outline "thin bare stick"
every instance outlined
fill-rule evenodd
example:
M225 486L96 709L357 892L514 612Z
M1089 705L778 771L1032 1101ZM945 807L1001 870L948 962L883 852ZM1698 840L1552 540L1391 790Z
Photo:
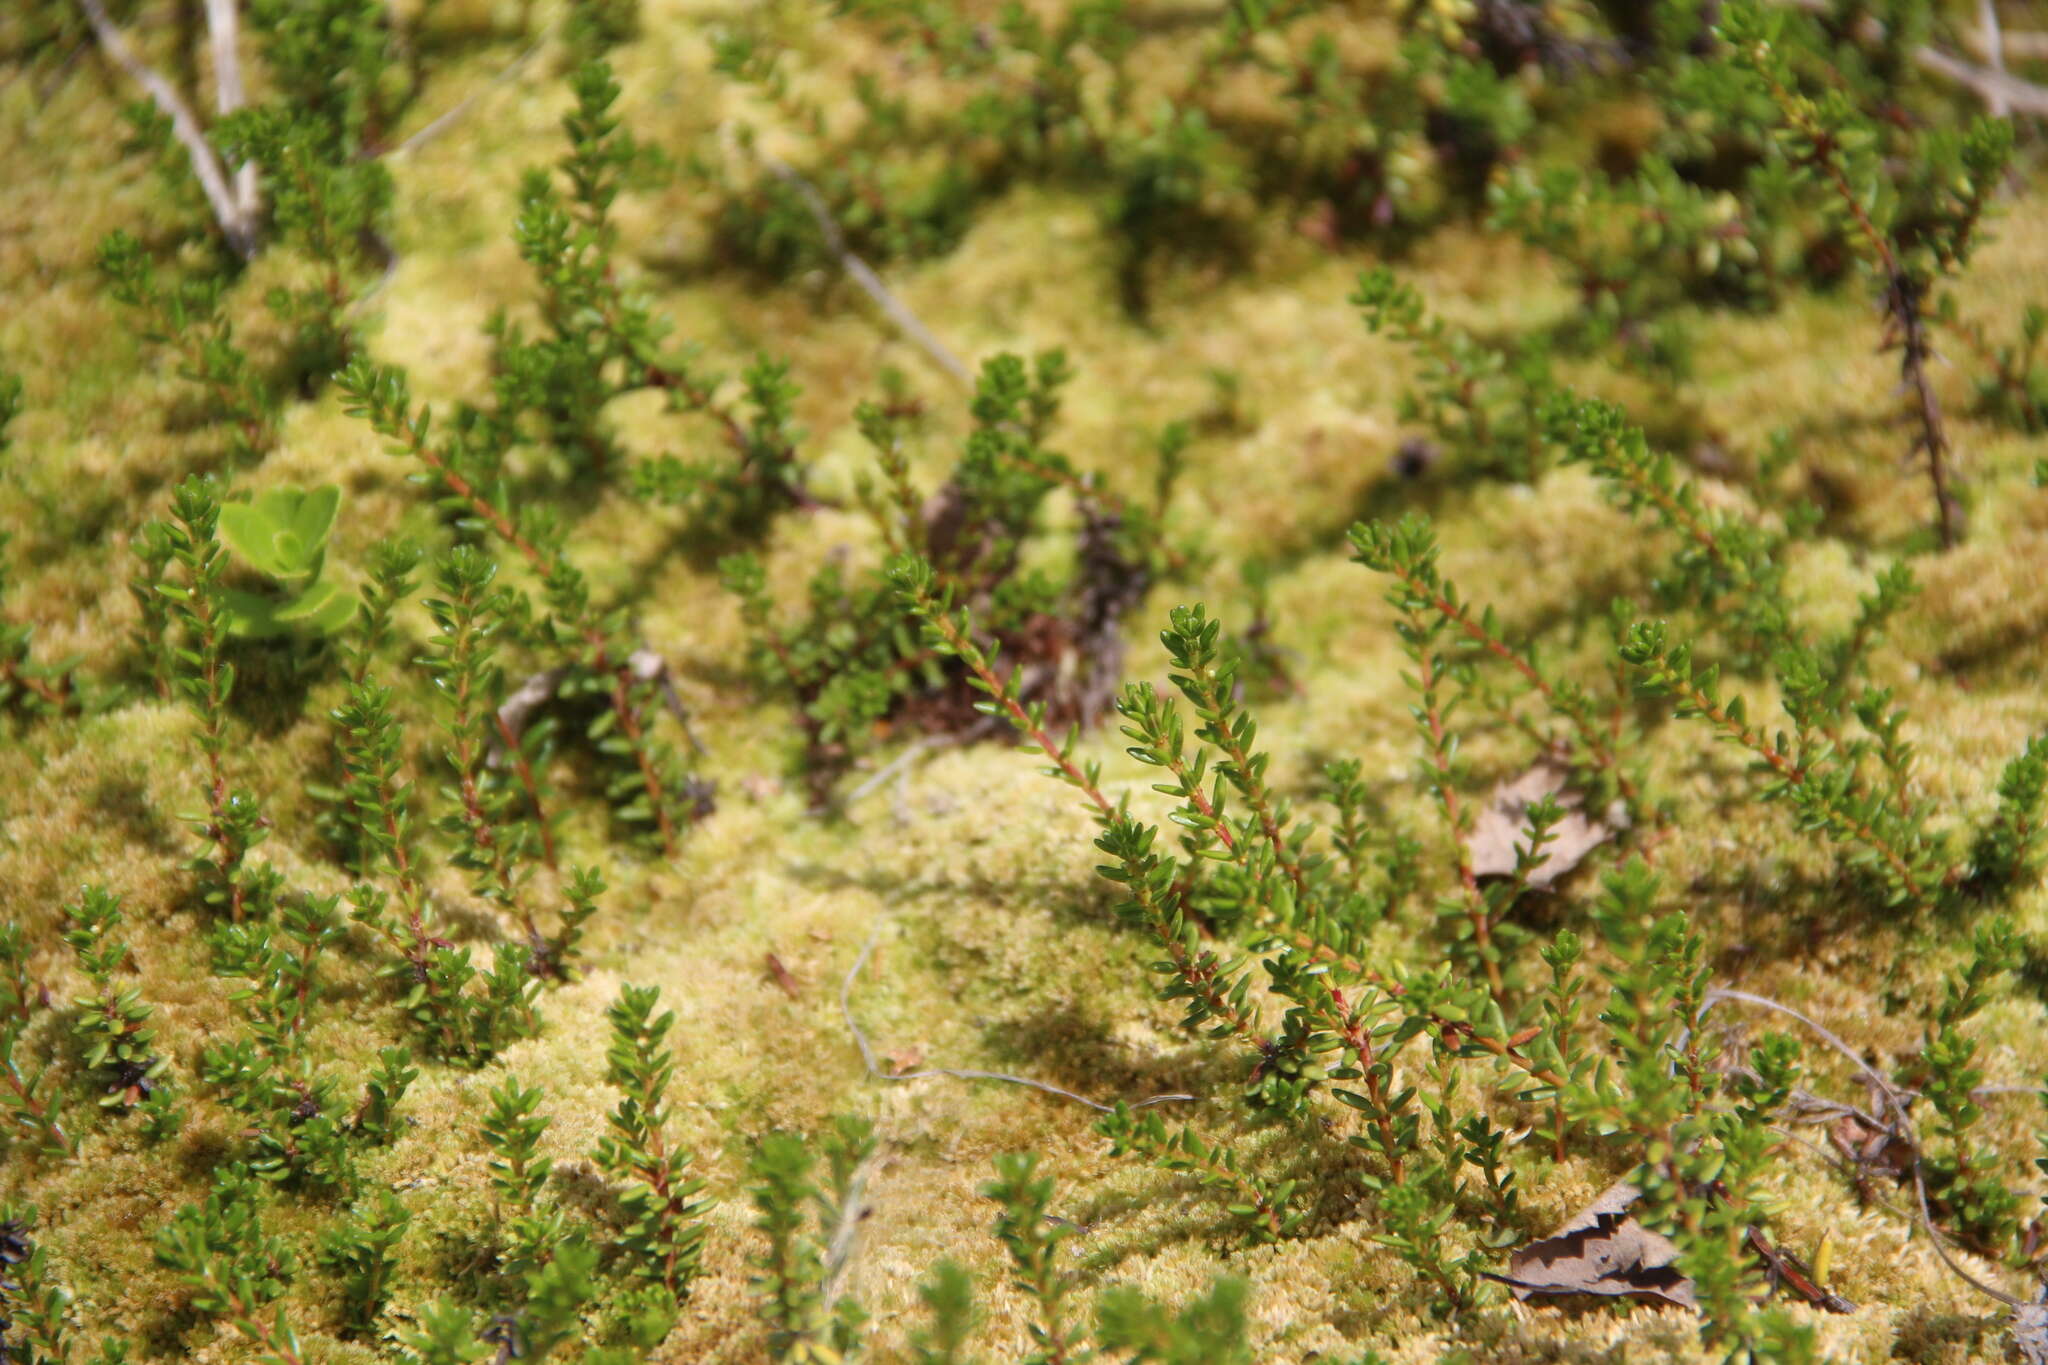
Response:
M144 90L171 121L174 134L188 152L195 175L231 248L246 258L254 253L256 239L253 215L245 212L229 183L221 163L192 112L167 80L143 62L112 23L101 0L78 0L104 51Z
M552 35L552 29L545 31L484 86L475 90L401 142L386 155L387 160L405 156L439 135L465 115L482 96L513 79L531 60Z
M1995 110L2001 102L2006 114L2025 114L2038 117L2048 116L2048 87L2033 84L2002 71L1982 68L1932 46L1922 45L1913 50L1913 59L1922 69L1968 89ZM2001 44L2004 52L2017 56L2041 55L2034 41L2022 44L2019 39L2040 40L2048 35L2015 35ZM1865 41L1881 41L1887 30L1881 21L1866 15L1856 28L1856 36ZM1809 12L1826 13L1832 8L1828 0L1778 0ZM1990 47L1989 35L1980 33L1971 36L1981 46Z
M1922 1161L1916 1156L1913 1169L1920 1225L1928 1234L1932 1245L1947 1268L1968 1284L2008 1307L2017 1308L2025 1302L1978 1279L1962 1268L1950 1255L1947 1249L1947 1238L1933 1221L1928 1203Z
M855 1019L850 1006L850 996L853 985L877 946L883 924L878 922L843 979L839 994L840 1009L845 1026L854 1038L868 1076L876 1080L899 1082L931 1077L946 1077L965 1080L989 1080L1024 1086L1069 1099L1101 1112L1113 1112L1113 1107L1049 1083L1015 1075L970 1069L930 1068L898 1073L885 1072L878 1067L869 1039ZM1172 1093L1156 1095L1131 1105L1135 1109L1172 1101L1195 1102L1200 1098L1192 1094Z
M927 751L959 742L959 737L944 735L926 735L915 740L898 755L848 793L841 802L842 806L849 807L908 767Z
M824 1264L826 1274L823 1290L824 1301L837 1302L840 1287L851 1270L858 1234L871 1208L865 1196L868 1176L880 1162L878 1149L857 1166L848 1179L847 1194L829 1238Z
M243 107L246 97L239 59L237 0L206 0L206 13L216 80L216 112L224 117ZM236 205L246 221L253 222L260 206L257 167L253 161L246 161L235 169L232 187Z
M1978 67L1931 46L1922 46L1913 53L1916 63L1924 69L1970 90L1995 109L1994 101L2003 103L2008 114L2024 114L2036 117L2048 116L2048 88L1999 72Z
M1845 1041L1814 1019L1792 1007L1766 997L1730 988L1713 988L1706 993L1700 1012L1701 1017L1715 1004L1725 999L1779 1012L1802 1023L1842 1055L1883 1098L1906 1135L1911 1137L1912 1131L1905 1103L1889 1080L1868 1065Z
M2003 37L1994 0L1979 0L1978 7L1980 27L1985 40L1990 70L2002 79L2006 74ZM1987 96L1989 112L1998 118L2010 115L2010 105L2001 91Z
M1994 61L1995 69L2003 71L2003 60L2008 57L2023 60L2048 58L2048 33L2031 31L2007 32L1995 27L1989 29L1981 28L1966 35L1970 45L1981 54Z
M842 232L822 198L806 178L782 161L756 146L754 154L766 168L799 196L812 216L827 246L844 270L894 324L956 382L971 386L972 375L958 357L888 288L879 275L848 247Z

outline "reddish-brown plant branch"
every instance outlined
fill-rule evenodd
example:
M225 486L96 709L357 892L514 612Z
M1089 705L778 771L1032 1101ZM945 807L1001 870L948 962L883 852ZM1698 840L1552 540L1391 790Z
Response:
M674 831L660 777L646 745L642 728L631 701L630 665L623 661L614 662L604 632L592 621L573 622L589 653L589 665L594 673L612 677L612 706L638 766L665 853L674 852ZM428 446L409 411L400 417L410 454L421 461L450 492L465 501L504 541L520 553L543 579L551 578L558 567L555 560L519 532L512 520Z

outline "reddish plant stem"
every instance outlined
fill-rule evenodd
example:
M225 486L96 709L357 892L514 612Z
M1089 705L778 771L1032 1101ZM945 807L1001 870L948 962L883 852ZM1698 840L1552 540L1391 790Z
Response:
M1504 996L1504 983L1492 942L1492 919L1478 884L1465 839L1465 816L1452 781L1448 732L1434 694L1440 677L1435 654L1424 644L1417 648L1417 690L1422 699L1421 713L1427 736L1430 761L1435 773L1434 787L1451 832L1460 887L1491 994L1499 1001Z
M11 1056L0 1069L0 1079L4 1079L9 1089L13 1092L22 1111L31 1116L45 1135L55 1141L66 1157L75 1157L77 1153L76 1143L50 1115L46 1104L34 1098L27 1085L22 1080Z
M1483 623L1474 619L1466 605L1452 600L1435 586L1412 574L1397 568L1394 573L1412 594L1427 601L1433 610L1496 658L1510 665L1544 700L1554 712L1566 718L1600 768L1614 773L1618 789L1632 810L1638 805L1639 793L1621 769L1619 758L1611 743L1603 737L1590 717L1564 705L1553 687L1523 650L1518 650L1485 629Z
M509 725L494 711L492 717L502 745L525 794L541 839L543 859L551 871L558 867L553 835L541 798L538 780Z
M0 676L10 685L33 694L54 710L61 711L68 703L71 691L67 678L64 684L54 686L43 679L31 676L20 670L12 660L0 662Z
M1777 749L1758 730L1733 718L1726 709L1688 680L1680 692L1687 704L1725 734L1755 754L1790 785L1803 785L1808 776L1807 770ZM1926 904L1927 893L1901 855L1864 822L1844 819L1844 823L1853 838L1876 851L1918 903Z
M629 664L613 660L603 631L587 620L575 623L589 653L591 671L612 676L612 703L622 731L634 753L657 825L664 853L674 852L674 832L660 778L645 744L644 733L630 700ZM555 561L519 532L513 522L427 445L409 413L400 419L408 440L409 452L427 466L450 492L461 498L534 568L543 579L553 576Z

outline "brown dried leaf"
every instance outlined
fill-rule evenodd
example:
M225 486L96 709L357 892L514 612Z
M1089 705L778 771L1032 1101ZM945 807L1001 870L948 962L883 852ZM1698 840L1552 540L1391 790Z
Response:
M1554 839L1544 847L1545 857L1529 874L1529 886L1544 891L1571 871L1593 850L1627 827L1626 809L1617 801L1599 816L1589 816L1582 810L1583 796L1566 788L1568 768L1557 760L1545 756L1518 778L1497 785L1480 811L1467 838L1467 848L1476 876L1511 876L1516 868L1518 846L1526 847L1530 838L1528 808L1546 797L1554 797L1568 812L1554 828Z
M1917 1155L1914 1145L1908 1138L1888 1128L1876 1124L1860 1113L1851 1112L1836 1119L1829 1127L1829 1137L1838 1150L1865 1176L1878 1173L1888 1174L1902 1184L1908 1179Z
M775 953L770 952L765 955L764 965L766 973L774 983L793 1001L801 998L801 984Z
M888 1066L886 1074L899 1077L921 1066L925 1060L925 1052L921 1045L913 1044L900 1048L886 1051L881 1054Z
M1626 1180L1610 1186L1555 1233L1516 1250L1510 1255L1509 1274L1489 1277L1509 1285L1518 1299L1580 1295L1633 1298L1639 1301L1697 1310L1692 1284L1675 1266L1676 1248L1669 1239L1640 1225L1629 1212L1640 1191Z

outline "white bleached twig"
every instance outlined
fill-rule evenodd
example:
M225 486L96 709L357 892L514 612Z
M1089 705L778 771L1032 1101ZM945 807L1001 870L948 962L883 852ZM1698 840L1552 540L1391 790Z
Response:
M240 66L238 34L239 20L236 0L206 0L206 12L215 72L217 113L224 117L243 107L246 97ZM245 221L253 223L260 207L257 168L253 162L246 161L234 171L232 189L236 204Z
M113 24L101 0L77 0L107 55L147 92L155 104L171 120L174 134L187 151L195 174L223 232L231 246L245 258L253 253L256 241L254 213L246 209L229 182L227 174L191 110L167 79L144 63Z
M910 340L920 347L952 380L971 387L972 377L967 367L847 244L843 233L815 186L793 168L756 145L750 150L763 166L797 194L812 217L829 251L852 280ZM730 148L733 138L729 127L721 130Z
M2012 76L2003 70L1983 68L1927 44L1915 48L1912 59L1924 70L1959 85L1979 96L1993 112L2005 117L2015 113L2048 118L2048 88ZM2009 40L1994 29L1988 32L1981 29L1971 35L1972 41L1985 50L2021 55L2017 38L2039 38L2045 35L2015 35ZM1887 33L1884 23L1867 15L1856 27L1856 36L1865 41L1881 41ZM1781 3L1810 12L1825 12L1831 8L1827 0L1777 0Z

